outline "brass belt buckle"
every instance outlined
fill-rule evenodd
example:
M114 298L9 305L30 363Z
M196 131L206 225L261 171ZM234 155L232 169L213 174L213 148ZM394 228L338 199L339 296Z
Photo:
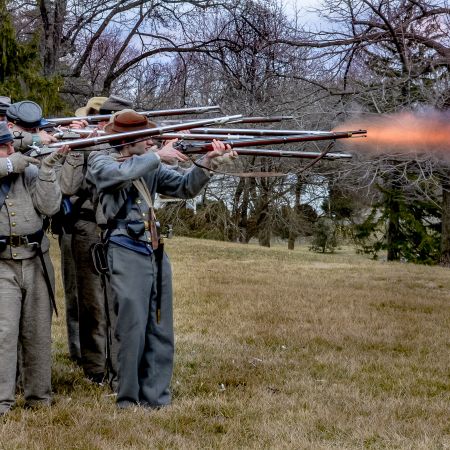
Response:
M22 245L23 239L22 241L22 236L17 235L14 235L10 236L10 246L13 247L18 247Z

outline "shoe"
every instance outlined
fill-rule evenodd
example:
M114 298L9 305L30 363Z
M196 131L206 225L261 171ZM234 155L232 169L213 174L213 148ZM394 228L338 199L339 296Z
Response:
M70 361L79 366L82 367L81 357L77 356L70 355L69 357Z
M24 408L27 409L37 409L43 407L47 407L51 406L51 399L45 399L41 400L27 400L24 405Z
M104 373L98 373L96 374L86 374L86 378L91 382L96 384L100 386L103 386L104 384L104 377L105 379Z
M144 402L145 403L140 403L140 406L146 409L151 410L159 410L165 407L169 406L169 404L163 405L152 405L148 403Z
M7 409L5 410L0 410L0 420L4 418L8 415L11 410L12 409Z
M116 404L119 409L126 409L135 407L139 406L138 403L132 401L124 400L120 400L122 401L117 401Z

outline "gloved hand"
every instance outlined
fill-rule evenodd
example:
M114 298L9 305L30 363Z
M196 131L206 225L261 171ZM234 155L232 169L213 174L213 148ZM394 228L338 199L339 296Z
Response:
M16 173L21 173L31 164L39 165L39 160L36 159L25 155L19 152L16 152L9 156L8 157L13 167L13 172Z
M218 156L211 160L210 165L210 167L214 170L216 170L222 167L232 163L237 157L238 156L230 152L222 156Z
M216 170L221 165L228 163L237 158L238 154L234 151L230 145L214 139L212 143L213 150L209 151L202 159L204 165L209 168Z
M56 164L61 163L62 163L65 157L69 152L71 148L67 145L65 145L53 152L47 156L43 159L41 164L41 168L48 169L52 169Z

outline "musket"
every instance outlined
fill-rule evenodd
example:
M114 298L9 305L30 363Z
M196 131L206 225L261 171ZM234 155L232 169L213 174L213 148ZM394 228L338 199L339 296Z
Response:
M54 127L52 132L53 136L58 139L73 139L85 137L92 135L94 132L98 135L106 135L106 131L94 128L84 128L80 129L70 128L63 127L65 128Z
M135 142L143 140L167 133L172 133L179 130L184 130L200 126L229 123L228 122L243 116L234 114L233 116L228 116L198 120L189 124L177 124L166 126L151 128L135 131L121 133L117 133L65 141L51 144L45 147L30 146L31 151L28 156L39 156L50 153L55 149L67 144L72 149L80 149L97 145L113 141L118 141L134 139Z
M287 151L275 149L263 149L243 148L233 149L238 155L247 156L281 157L305 159L315 159L321 156L323 154L319 152L305 151ZM321 159L335 160L340 159L351 159L354 155L347 153L327 153L323 155Z
M235 139L248 139L249 135L229 134L217 134L195 133L184 133L176 132L170 133L171 132L152 137L153 139L162 140L174 139L193 140L200 140L207 141L215 139L218 140ZM81 139L82 135L88 136L94 133L94 130L90 129L68 129L64 131L56 129L57 131L52 135L59 139L77 139L79 133ZM102 136L108 134L103 130L96 130L95 133ZM238 131L237 129L233 131Z
M196 107L176 109L145 111L139 111L138 113L148 117L168 116L190 114L201 114L207 112L220 112L220 106L216 105L217 106ZM75 117L51 118L47 119L50 124L61 125L69 124L74 121L79 121L84 120L90 123L96 123L109 120L112 114L101 114L99 115L95 115Z
M295 116L249 116L247 117L243 117L239 119L229 122L230 124L247 123L274 123L283 121L288 120L293 120ZM192 121L192 119L179 119L181 120L173 119L168 119L160 122L163 124L179 123L183 122L184 123L188 123Z
M195 133L213 134L216 133L236 133L241 135L262 136L294 136L303 134L312 135L320 135L332 133L329 131L301 130L288 130L266 129L252 129L230 128L205 128L195 128L191 130ZM232 123L237 123L235 122L229 122Z
M332 140L350 138L354 136L366 136L368 130L356 130L354 131L346 131L325 133L318 135L306 135L282 136L236 140L231 139L222 141L225 144L229 144L235 149L245 147L257 146L261 145L286 144L294 143L327 140ZM181 151L186 154L205 153L212 150L213 148L211 143L186 143L181 141L174 145Z
M262 116L251 116L249 117L243 117L242 119L238 119L230 122L231 124L236 123L272 123L284 121L289 120L293 120L295 116L266 116L268 117Z

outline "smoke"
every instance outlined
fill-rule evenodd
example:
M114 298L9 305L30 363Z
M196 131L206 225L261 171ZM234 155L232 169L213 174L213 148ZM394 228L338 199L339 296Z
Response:
M434 154L443 157L450 158L450 111L438 111L431 109L425 109L417 112L404 112L388 115L375 115L351 120L337 127L335 131L367 129L367 138L343 140L343 144L350 150L358 152L368 152L380 154L410 154L421 155Z

